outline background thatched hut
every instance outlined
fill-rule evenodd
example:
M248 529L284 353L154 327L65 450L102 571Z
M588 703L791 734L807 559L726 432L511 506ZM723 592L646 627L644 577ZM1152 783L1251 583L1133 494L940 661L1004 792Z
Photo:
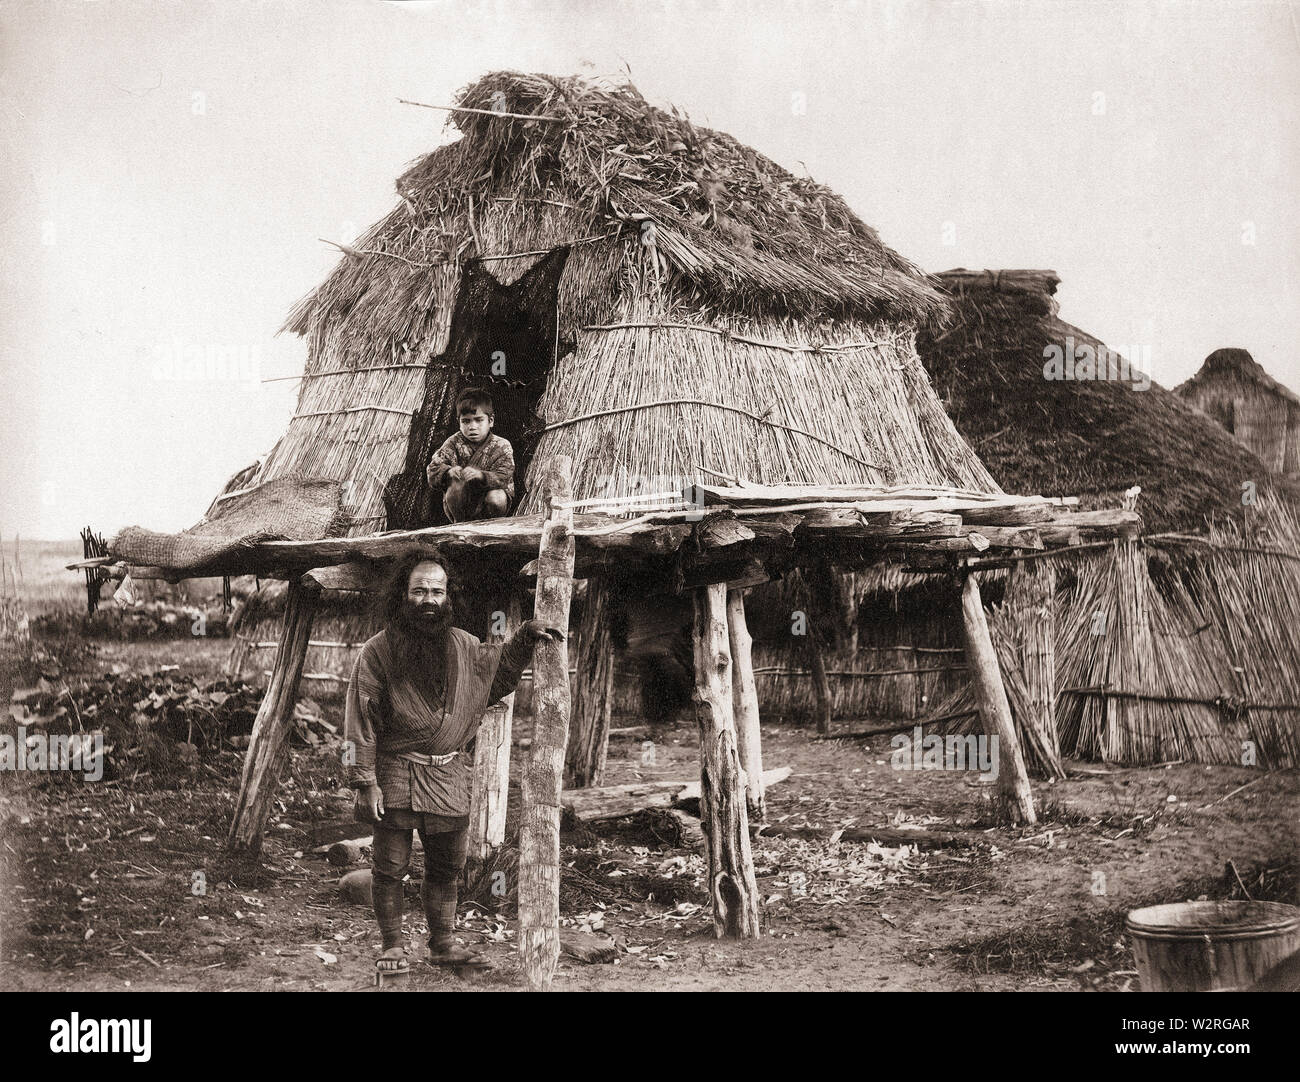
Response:
M1270 376L1243 348L1221 348L1209 354L1199 371L1174 390L1182 399L1217 422L1253 453L1270 471L1300 478L1300 397Z
M1272 469L1154 380L1114 378L1083 380L1044 379L1045 351L1070 339L1097 352L1106 348L1098 339L1060 319L1055 294L1059 279L1053 271L956 271L939 274L957 315L949 328L921 334L917 346L932 382L954 422L1000 484L1010 491L1060 491L1079 496L1084 507L1116 506L1122 493L1134 484L1142 487L1140 507L1147 530L1204 530L1211 517L1241 512L1241 484L1248 479L1266 487Z
M1093 633L1118 604L1120 563L1111 549L1056 556L1058 685L1063 691L1056 713L1062 751L1089 756L1102 754L1098 739L1104 691L1130 696L1141 731L1118 754L1118 758L1238 761L1246 738L1271 762L1295 762L1300 749L1300 633L1295 630L1300 579L1300 533L1296 484L1274 474L1219 426L1153 381L1119 377L1117 360L1103 380L1045 380L1045 351L1068 340L1102 351L1103 343L1060 319L1054 294L1059 280L1052 271L958 272L937 275L952 299L955 319L945 328L923 330L917 339L920 355L954 422L1008 491L1071 492L1088 508L1116 507L1131 486L1140 486L1145 539L1132 565L1152 587L1130 646L1149 655L1128 669L1110 651L1116 637ZM954 710L968 694L959 652L959 626L947 581L893 570L859 577L856 650L833 660L837 670L900 670L902 675L868 679L840 678L836 712L849 717L872 712L915 718ZM1011 610L998 619L1006 571L990 575L984 587L1000 649L1009 647L1017 625ZM1016 684L1014 649L1002 651L1009 684ZM1188 547L1187 535L1201 536L1207 543ZM1244 483L1255 483L1244 503Z

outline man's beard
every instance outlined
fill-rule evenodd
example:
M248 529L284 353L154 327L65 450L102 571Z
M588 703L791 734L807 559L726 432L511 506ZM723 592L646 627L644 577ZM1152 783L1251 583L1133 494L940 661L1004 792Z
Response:
M404 600L394 622L394 628L398 633L399 650L409 664L421 663L441 666L444 659L444 650L448 631L452 625L453 617L450 601L439 604L417 604Z

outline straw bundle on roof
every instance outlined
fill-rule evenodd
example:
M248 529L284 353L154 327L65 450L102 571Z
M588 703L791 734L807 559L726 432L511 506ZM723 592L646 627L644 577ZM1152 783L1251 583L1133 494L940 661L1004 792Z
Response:
M576 499L676 487L722 475L760 483L796 482L932 483L993 489L979 461L946 424L916 362L910 329L840 323L834 339L871 343L822 355L790 352L785 346L827 344L827 337L789 319L732 323L730 338L690 325L660 329L646 325L672 314L631 311L625 327L594 333L584 347L559 361L539 408L546 425L538 450L539 459L563 453L581 464L575 474ZM923 416L933 428L927 433L917 421ZM765 340L778 341L777 347L753 344Z
M1058 683L1062 690L1057 717L1061 743L1067 754L1108 757L1125 763L1176 759L1275 766L1300 763L1300 525L1294 509L1278 500L1265 500L1252 515L1249 530L1232 524L1218 525L1200 545L1192 539L1152 537L1141 551L1090 555L1072 561L1072 582L1058 608ZM1139 559L1138 576L1151 572L1140 607L1118 580L1126 577L1126 560ZM1125 627L1139 619L1135 633Z

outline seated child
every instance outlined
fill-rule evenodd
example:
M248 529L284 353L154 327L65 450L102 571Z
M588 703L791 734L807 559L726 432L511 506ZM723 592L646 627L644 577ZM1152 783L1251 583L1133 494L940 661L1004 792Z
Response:
M514 498L514 463L512 446L506 439L492 434L494 409L491 396L485 390L469 389L460 394L456 405L460 430L447 439L434 454L426 469L426 477L435 494L444 486L443 509L449 521L456 522L507 515Z

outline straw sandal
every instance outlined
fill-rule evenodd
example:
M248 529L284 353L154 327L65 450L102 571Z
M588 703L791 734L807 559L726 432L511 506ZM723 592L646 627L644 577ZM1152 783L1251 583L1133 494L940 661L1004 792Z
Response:
M409 974L410 968L404 949L400 947L394 947L384 951L375 963L376 978L378 982L384 978L401 976Z

